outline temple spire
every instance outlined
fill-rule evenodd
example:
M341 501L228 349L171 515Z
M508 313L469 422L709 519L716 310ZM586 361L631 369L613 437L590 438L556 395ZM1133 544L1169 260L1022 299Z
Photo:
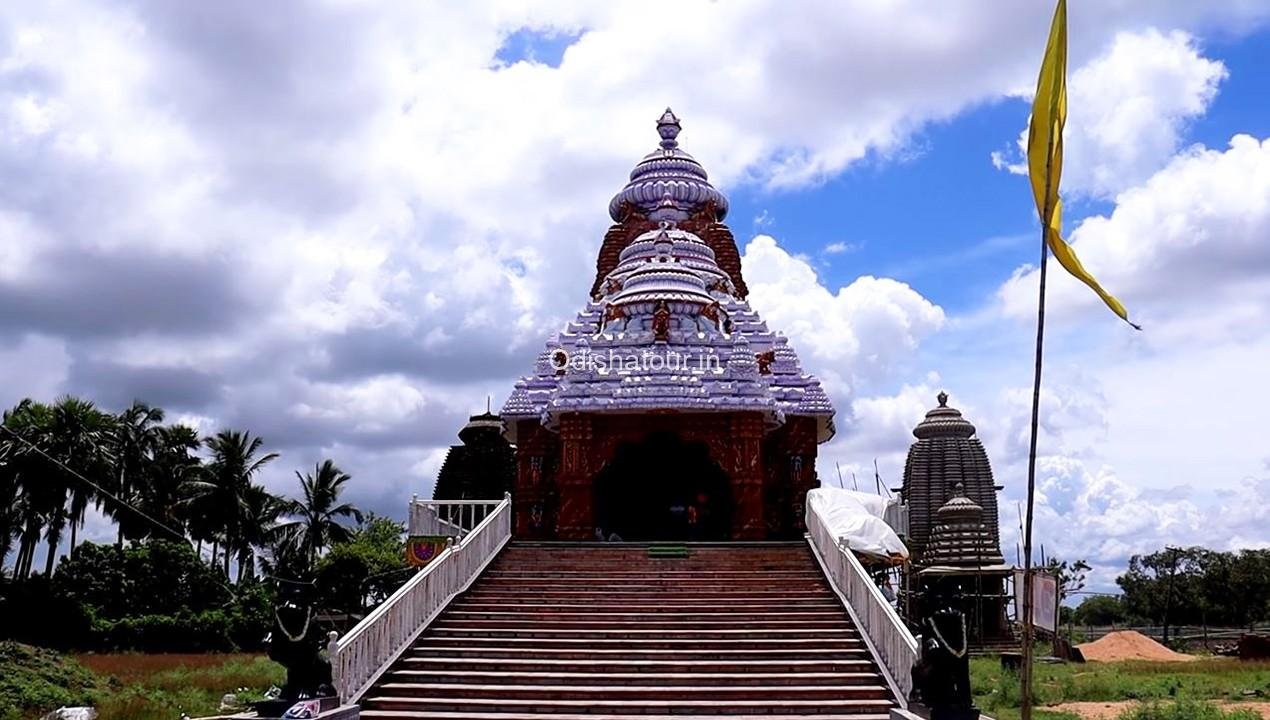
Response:
M708 174L698 161L680 147L678 137L682 129L680 120L668 106L657 121L656 126L660 139L658 148L645 155L632 171L625 187L611 199L609 206L610 215L615 222L622 223L630 211L645 217L663 207L663 200L669 196L677 220L682 221L709 207L713 220L721 222L727 214L728 204L726 197L709 183Z
M663 149L672 150L678 146L677 137L682 128L679 119L668 106L662 116L658 119L657 126L658 132L662 139L660 145Z

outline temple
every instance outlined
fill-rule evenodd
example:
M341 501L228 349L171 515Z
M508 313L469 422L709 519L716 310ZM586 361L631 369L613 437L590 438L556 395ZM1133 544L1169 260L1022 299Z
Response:
M958 410L947 406L948 396L942 392L937 397L938 403L912 431L917 439L909 449L900 496L907 511L907 542L913 554L906 584L905 609L909 618L927 618L935 609L934 598L950 599L966 618L970 647L976 650L1001 649L1013 644L1012 631L1005 612L1010 596L1006 591L1006 581L1014 569L1005 563L1000 548L996 486L986 452L975 434L975 428Z
M596 538L632 540L752 540L802 537L804 494L816 484L816 446L832 437L834 411L818 380L804 372L786 337L770 329L748 303L736 242L724 221L728 199L709 183L705 169L679 145L680 122L668 108L658 121L659 147L644 157L608 206L613 223L601 245L590 299L572 322L548 340L531 374L520 379L501 411L508 440L515 445L514 532L524 538L587 540Z
M504 426L500 417L488 411L482 414L472 416L458 434L462 444L451 446L438 473L433 498L446 500L498 498L511 491L515 473L513 449L503 435Z

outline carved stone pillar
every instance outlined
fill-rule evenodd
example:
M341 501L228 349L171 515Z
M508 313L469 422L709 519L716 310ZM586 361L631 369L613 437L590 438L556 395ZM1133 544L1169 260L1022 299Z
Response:
M765 538L766 525L764 515L763 470L761 451L764 428L762 416L756 413L743 413L733 416L731 432L733 447L733 461L731 470L734 501L734 509L732 537L737 540L760 540Z
M806 531L805 522L805 506L807 493L817 485L817 479L815 466L817 445L815 419L806 417L796 417L789 429L789 456L792 508L792 526L796 534L801 535Z
M590 462L592 451L593 430L590 415L571 413L561 417L559 433L561 444L561 464L557 479L559 498L557 527L559 539L568 540L593 540L594 528L593 505L593 492Z
M517 537L539 539L544 537L546 526L546 512L545 503L547 486L550 481L548 470L550 447L543 429L534 421L520 421L516 436L520 439L516 452L516 464L517 468L513 498L514 533Z

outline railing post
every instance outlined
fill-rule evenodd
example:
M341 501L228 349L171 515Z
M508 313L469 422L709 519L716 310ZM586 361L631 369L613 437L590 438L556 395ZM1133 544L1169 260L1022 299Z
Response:
M339 650L338 646L339 634L334 631L329 631L327 637L327 643L326 648L328 659L332 672L332 684L336 691L337 696L344 697L346 693L346 688L344 687L343 676L339 661Z

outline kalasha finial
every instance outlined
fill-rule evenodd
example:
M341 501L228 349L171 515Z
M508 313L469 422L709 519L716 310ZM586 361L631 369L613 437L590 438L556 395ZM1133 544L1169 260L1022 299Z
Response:
M679 120L673 112L668 106L657 122L657 128L662 140L660 144L663 149L672 149L677 147L677 136L681 130L681 125Z
M942 390L937 396L938 403L941 408L947 407L948 394Z

